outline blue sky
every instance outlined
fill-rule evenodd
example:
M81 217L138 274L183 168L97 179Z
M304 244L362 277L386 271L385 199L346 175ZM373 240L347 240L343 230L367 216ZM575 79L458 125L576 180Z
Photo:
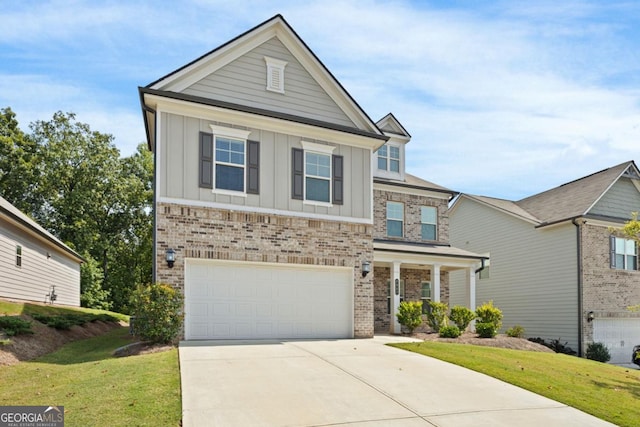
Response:
M144 1L27 1L4 2L0 11L0 107L11 106L24 129L34 120L49 120L56 110L71 111L97 131L112 134L123 155L130 155L145 137L137 90L280 12L374 121L392 111L413 137L407 148L407 172L459 191L516 200L628 160L640 161L640 2L636 0L586 1L376 1L372 0L212 1Z

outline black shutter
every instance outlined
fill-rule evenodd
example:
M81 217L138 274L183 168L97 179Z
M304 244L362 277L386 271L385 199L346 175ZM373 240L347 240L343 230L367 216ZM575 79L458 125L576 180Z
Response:
M614 269L616 268L616 259L615 244L615 240L616 240L615 236L610 236L610 267Z
M246 177L247 187L246 192L249 194L259 194L259 141L253 141L247 140L247 158Z
M304 196L304 152L302 149L294 148L292 150L292 198L295 199L303 200Z
M333 189L332 200L333 204L340 205L344 204L343 185L343 179L344 175L343 166L343 156L333 155L332 158L333 167L332 168L332 183Z
M208 133L200 132L199 137L199 187L204 188L213 189L213 135Z

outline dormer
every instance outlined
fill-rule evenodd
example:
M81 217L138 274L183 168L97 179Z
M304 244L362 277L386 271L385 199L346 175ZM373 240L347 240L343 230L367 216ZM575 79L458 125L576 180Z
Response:
M373 176L377 177L401 181L405 181L405 146L411 139L410 135L391 112L376 123L379 129L383 132L385 136L389 137L388 141L373 154L372 162Z

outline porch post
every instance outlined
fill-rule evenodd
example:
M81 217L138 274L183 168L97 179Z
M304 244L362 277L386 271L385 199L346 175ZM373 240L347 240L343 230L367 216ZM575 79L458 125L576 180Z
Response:
M465 268L466 288L466 294L468 297L468 306L471 310L475 310L476 306L476 277L474 268ZM475 326L475 318L470 324L472 330Z
M400 303L400 269L401 263L397 261L393 261L393 267L391 270L391 281L390 281L392 301L391 307L391 311L390 332L396 334L401 334L401 326L397 319L396 313L398 312Z
M441 301L440 294L440 270L441 266L438 264L434 264L432 273L433 291L432 300L435 302L439 302Z

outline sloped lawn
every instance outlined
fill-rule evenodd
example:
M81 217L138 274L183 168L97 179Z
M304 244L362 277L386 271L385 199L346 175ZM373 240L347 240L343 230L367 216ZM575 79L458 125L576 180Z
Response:
M640 370L624 368L561 354L525 351L460 344L452 344L433 342L414 343L390 344L393 346L429 356L480 372L573 407L620 426L638 426L640 422Z
M73 342L65 345L56 352L13 366L0 366L0 405L52 405L65 406L65 426L179 426L181 417L180 381L177 349L156 353L120 358L116 358L111 355L116 348L131 342L128 336L128 328L122 327L101 336Z

